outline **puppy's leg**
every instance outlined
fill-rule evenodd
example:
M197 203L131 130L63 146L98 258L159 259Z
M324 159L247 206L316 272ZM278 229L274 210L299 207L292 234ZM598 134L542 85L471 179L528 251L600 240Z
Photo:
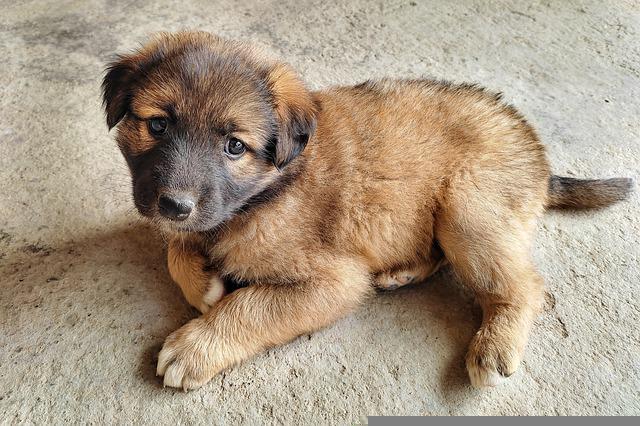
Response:
M436 235L445 254L455 270L472 288L483 311L482 325L472 340L467 355L466 362L471 382L475 387L494 386L514 372L520 363L531 326L541 306L543 297L543 282L533 266L530 254L534 217L523 217L499 206L491 205L491 201L484 199L475 204L471 197L465 197L464 202L457 205L449 205L438 220ZM492 206L491 212L482 209Z
M157 374L164 376L164 385L186 389L196 388L204 384L220 371L247 359L268 348L288 342L298 336L326 326L356 308L371 290L368 273L365 269L346 263L336 264L323 277L311 278L296 284L256 284L239 289L225 297L203 316L193 320L169 336L165 342L158 359Z
M221 299L225 293L225 288L223 282L217 273L205 270L208 261L203 253L203 247L198 241L187 237L174 237L170 242L168 248L168 266L171 277L180 287L188 303L203 313L207 312L211 306Z
M400 269L388 272L383 272L376 275L374 279L374 286L379 289L384 290L394 290L405 285L422 282L435 273L445 262L444 257L436 260L434 259L411 268L405 269Z

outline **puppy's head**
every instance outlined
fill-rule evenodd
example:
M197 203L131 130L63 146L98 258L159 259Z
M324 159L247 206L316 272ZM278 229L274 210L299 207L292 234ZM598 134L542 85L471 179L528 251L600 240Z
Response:
M176 231L202 231L214 228L240 211L252 199L277 183L286 167L302 152L315 127L316 105L311 95L287 65L271 60L243 44L224 40L202 31L160 35L134 53L121 56L108 67L103 83L103 98L109 129L118 125L117 141L131 171L135 204L140 213L155 220Z

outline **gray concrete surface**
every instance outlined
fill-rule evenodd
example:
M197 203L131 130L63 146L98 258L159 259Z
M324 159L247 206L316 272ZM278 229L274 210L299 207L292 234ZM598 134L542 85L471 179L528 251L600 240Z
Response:
M479 310L446 269L428 284L382 295L354 315L325 330L270 351L219 376L201 390L187 393L165 389L154 375L155 357L165 336L195 315L169 280L162 241L137 216L132 207L127 170L105 126L99 99L99 85L104 64L112 53L129 49L153 31L198 28L260 43L294 64L312 87L351 83L378 76L433 76L460 81L474 81L503 92L540 130L556 172L577 176L640 175L640 4L636 1L386 1L259 1L110 2L33 0L1 3L0 33L0 422L116 422L230 424L351 424L365 421L366 415L489 414L640 414L639 197L603 212L576 215L551 213L541 222L535 257L548 284L548 304L535 329L522 367L503 387L481 391L470 389L463 364L466 345L479 323Z

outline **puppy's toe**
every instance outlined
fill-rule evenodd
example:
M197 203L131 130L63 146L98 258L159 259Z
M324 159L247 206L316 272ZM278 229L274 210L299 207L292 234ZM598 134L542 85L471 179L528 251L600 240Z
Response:
M405 273L381 273L376 277L375 281L375 285L378 289L385 290L394 290L398 288L411 283L415 280L415 276Z
M482 366L477 363L471 363L467 362L467 368L472 386L476 388L491 387L495 387L505 380L505 377L498 373L497 368Z
M471 344L467 355L466 364L472 386L477 388L497 386L516 371L520 362L521 352L510 345L487 339L475 337Z
M163 382L165 386L187 390L197 388L208 382L218 371L216 364L211 341L205 330L206 325L196 319L170 335L166 340L158 356L157 375L164 376Z
M209 280L207 290L204 294L201 302L198 308L200 312L205 313L226 294L224 283L218 275L213 275Z

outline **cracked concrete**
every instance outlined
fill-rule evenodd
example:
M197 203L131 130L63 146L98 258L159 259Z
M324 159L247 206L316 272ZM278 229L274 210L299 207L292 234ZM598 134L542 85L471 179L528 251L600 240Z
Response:
M132 207L127 170L105 126L98 95L103 66L113 52L129 49L153 31L200 28L233 38L253 40L293 63L312 87L353 83L379 76L432 76L459 81L472 81L500 91L530 119L546 143L555 172L577 176L638 176L640 152L640 4L636 1L398 1L279 1L155 2L143 6L127 1L31 1L4 3L0 27L0 323L0 422L62 422L66 420L117 423L264 423L343 424L363 422L367 414L640 414L640 306L638 300L640 217L637 193L627 202L604 211L578 214L549 213L540 224L535 257L548 286L547 307L535 326L522 368L502 387L477 392L469 387L463 361L466 345L479 323L479 310L446 269L428 283L379 296L366 307L332 327L266 353L219 376L199 391L186 393L163 389L154 372L156 355L165 336L195 315L169 280L162 241L136 215Z

